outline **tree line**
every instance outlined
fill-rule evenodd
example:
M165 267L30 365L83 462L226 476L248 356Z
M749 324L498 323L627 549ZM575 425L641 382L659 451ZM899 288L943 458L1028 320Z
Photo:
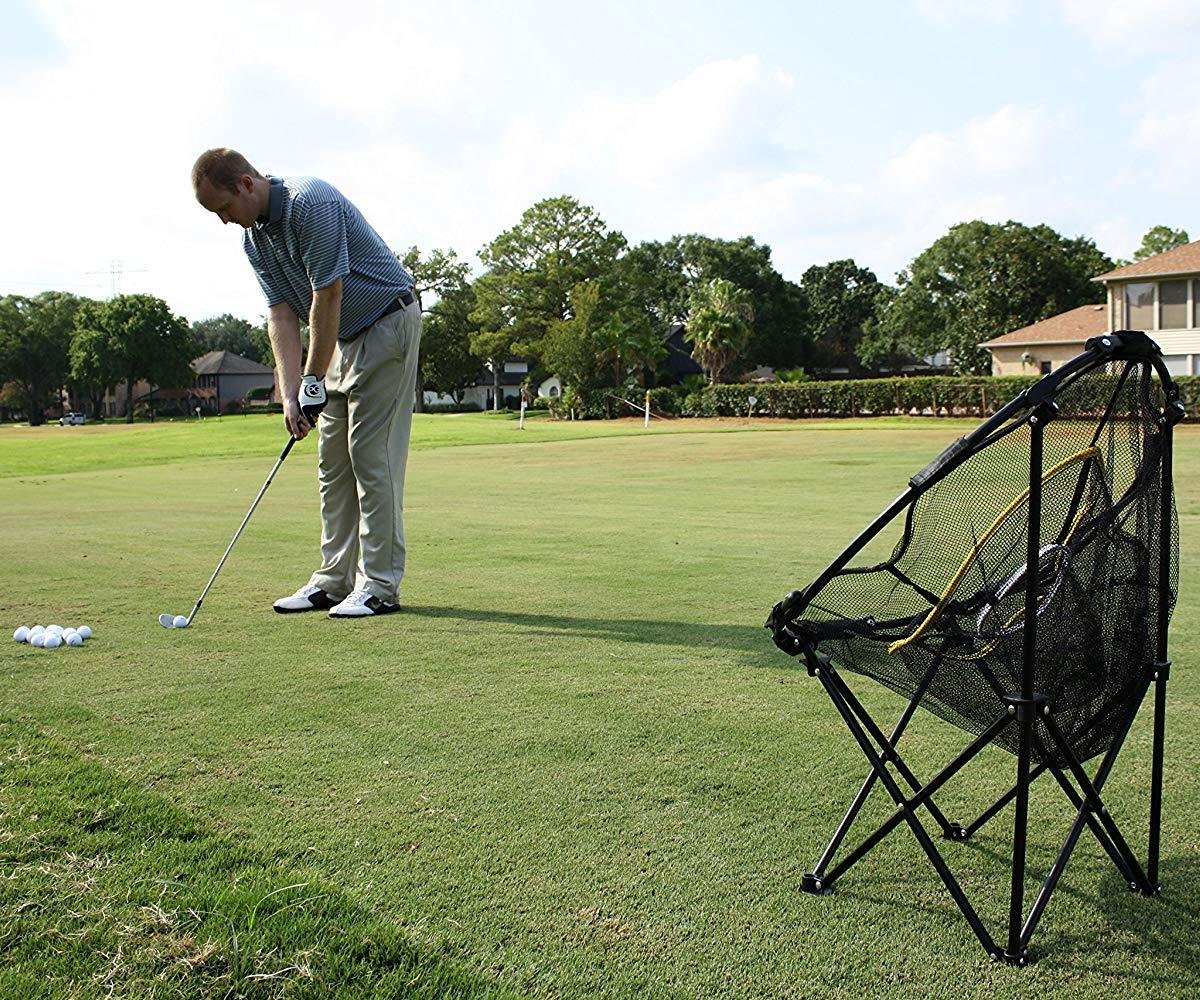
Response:
M879 375L944 351L956 374L987 374L991 359L978 343L1074 307L1103 301L1104 288L1091 279L1117 265L1084 236L1067 238L1048 226L972 221L956 224L913 259L890 286L850 258L812 266L792 282L773 265L771 248L749 236L732 240L692 234L632 245L588 206L567 195L541 200L477 253L483 270L475 276L453 249L410 250L399 256L412 273L425 316L417 405L426 388L454 398L477 381L484 363L491 367L496 407L502 405L501 376L506 359L527 360L529 388L554 374L571 390L657 385L667 352L666 333L677 325L710 384L733 379L764 365L793 380L836 373L857 377ZM126 385L126 419L133 419L133 387L140 379L162 387L190 386L195 380L188 362L209 350L226 350L273 365L266 328L226 313L189 324L153 295L122 295L103 302L54 291L32 297L0 296L0 409L23 410L35 424L64 388L98 415L106 389ZM1189 242L1187 232L1157 225L1146 234L1134 260Z

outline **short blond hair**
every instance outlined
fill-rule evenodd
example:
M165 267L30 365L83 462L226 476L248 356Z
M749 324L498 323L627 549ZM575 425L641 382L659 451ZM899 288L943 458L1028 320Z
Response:
M216 188L236 192L239 178L246 174L259 179L263 176L237 151L223 147L207 150L197 159L192 169L192 183L194 192L198 191L200 185L206 179Z

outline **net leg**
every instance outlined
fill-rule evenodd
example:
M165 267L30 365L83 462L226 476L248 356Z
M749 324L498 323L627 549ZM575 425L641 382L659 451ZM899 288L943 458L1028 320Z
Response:
M1001 953L916 815L916 807L923 803L939 787L980 751L1011 720L1006 716L1001 717L932 781L910 799L906 799L845 698L846 686L833 670L823 668L815 672L882 783L897 806L896 813L869 838L871 847L900 822L906 822L982 945L991 957L998 958ZM838 867L843 870L858 858L851 856ZM870 848L864 845L856 855L860 855ZM818 891L828 887L816 886Z

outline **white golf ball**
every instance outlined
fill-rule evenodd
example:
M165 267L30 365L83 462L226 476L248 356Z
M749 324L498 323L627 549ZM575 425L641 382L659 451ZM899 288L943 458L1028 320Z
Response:
M68 645L74 647L82 647L84 640L76 631L71 631L71 633L65 637L64 642Z
M188 620L186 616L178 615L173 618L173 628L185 628L188 624Z
M76 631L84 640L91 638L93 634L91 627L87 625L80 625Z
M36 647L43 647L46 637L44 633L35 633L30 639L30 644Z
M30 638L34 635L42 634L45 632L45 628L40 625L34 625L29 630Z
M62 626L55 624L51 624L46 627L46 632L61 635L64 630Z
M30 635L30 629L26 626L22 625L16 629L13 635L14 640L19 643L26 643Z
M44 639L44 647L50 649L56 648L62 645L62 639L57 633L48 633Z

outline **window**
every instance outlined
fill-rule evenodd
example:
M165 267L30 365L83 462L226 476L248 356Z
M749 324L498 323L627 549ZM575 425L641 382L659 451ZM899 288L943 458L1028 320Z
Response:
M1160 281L1158 290L1159 296L1159 320L1158 329L1166 330L1187 328L1188 283L1184 280Z
M1052 363L1049 361L1041 361L1040 364L1040 374L1049 374L1052 369Z
M1168 371L1172 376L1176 376L1189 374L1189 359L1188 355L1164 355L1162 359Z
M1148 282L1127 284L1125 288L1125 314L1128 328L1143 331L1155 329L1155 284Z

